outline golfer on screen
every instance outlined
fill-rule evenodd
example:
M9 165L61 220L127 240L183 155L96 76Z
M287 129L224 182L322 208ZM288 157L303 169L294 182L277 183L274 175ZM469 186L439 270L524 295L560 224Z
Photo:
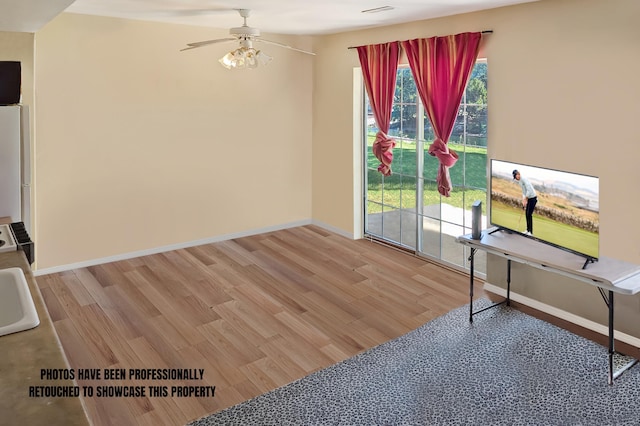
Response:
M535 189L528 179L521 177L519 170L512 170L513 177L521 186L523 196L522 203L525 210L527 229L524 235L533 235L533 213L537 200L537 195Z

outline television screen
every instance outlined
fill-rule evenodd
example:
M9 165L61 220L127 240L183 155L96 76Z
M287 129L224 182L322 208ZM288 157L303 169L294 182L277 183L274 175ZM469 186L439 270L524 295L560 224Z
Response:
M585 256L595 260L599 255L599 181L597 177L492 159L490 166L491 170L490 189L490 221L493 226L520 233L553 245Z

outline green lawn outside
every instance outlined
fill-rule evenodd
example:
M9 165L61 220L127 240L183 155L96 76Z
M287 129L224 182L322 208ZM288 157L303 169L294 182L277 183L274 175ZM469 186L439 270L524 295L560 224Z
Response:
M396 208L415 208L416 204L415 196L416 188L416 147L414 143L398 140L393 151L392 176L385 177L376 170L380 162L373 154L370 147L373 143L374 137L370 136L368 142L369 147L367 151L368 175L368 213L375 213L383 211L381 204L385 204L385 211L390 206ZM486 190L487 185L486 172L487 162L486 147L471 147L458 144L450 143L449 148L455 150L459 157L458 162L449 170L453 186L450 197L442 200L446 203L463 209L463 200L465 200L468 209L474 200L483 200L483 211L485 210ZM437 191L436 179L438 166L438 160L426 152L429 142L425 142L424 159L424 205L440 204L440 195ZM462 175L463 165L467 167L466 183Z

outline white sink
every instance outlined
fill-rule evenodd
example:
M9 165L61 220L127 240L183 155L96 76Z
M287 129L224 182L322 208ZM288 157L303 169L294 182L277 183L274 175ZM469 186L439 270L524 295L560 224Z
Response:
M0 336L27 330L35 327L39 325L40 321L23 271L18 266L0 270Z

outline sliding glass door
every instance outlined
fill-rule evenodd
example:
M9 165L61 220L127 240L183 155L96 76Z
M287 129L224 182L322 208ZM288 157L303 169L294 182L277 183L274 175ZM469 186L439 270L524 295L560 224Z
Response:
M366 164L365 185L365 234L402 247L457 268L468 268L468 249L454 241L457 236L471 232L471 207L475 201L482 201L484 214L487 197L487 65L485 60L476 62L460 107L458 117L449 141L449 147L459 153L459 159L450 172L453 186L450 197L442 197L437 190L436 177L438 165L437 159L429 155L427 150L434 137L432 129L419 98L411 72L408 67L399 67L389 134L396 140L391 175L386 177L377 172L378 161L372 153L371 148L377 130L366 99L367 127L364 144ZM485 261L478 256L476 266L480 273L485 273Z

